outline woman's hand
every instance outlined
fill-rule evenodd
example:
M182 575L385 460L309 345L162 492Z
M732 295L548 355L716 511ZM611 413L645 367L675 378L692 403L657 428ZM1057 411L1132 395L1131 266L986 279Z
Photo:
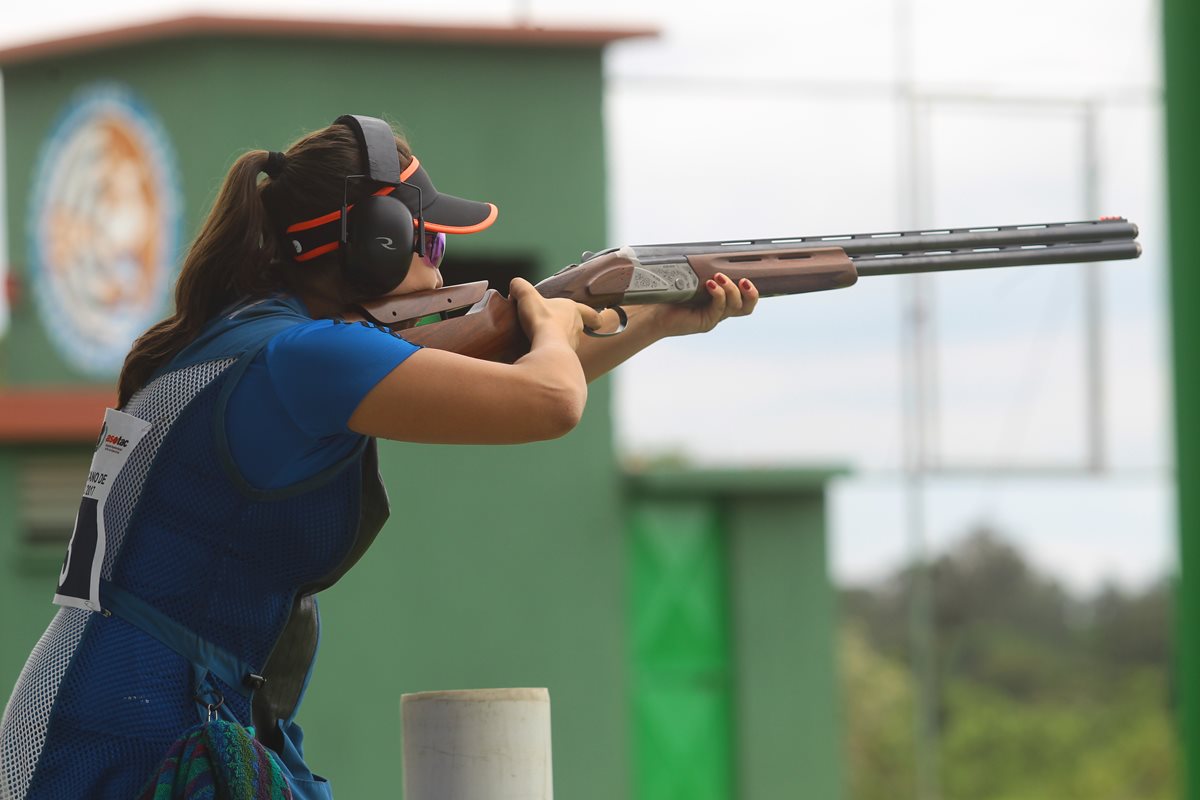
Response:
M538 441L562 436L579 424L587 399L586 377L578 351L583 325L600 325L599 313L589 307L564 299L545 299L528 281L518 278L511 281L510 296L516 302L519 321L531 344L530 350L513 364L495 363L429 347L411 354L365 396L349 420L349 429L362 434L412 442L482 444Z
M586 339L576 349L588 380L594 380L661 338L711 331L720 321L733 316L745 316L753 311L759 298L758 291L749 280L743 280L739 286L723 274L718 274L705 285L710 297L709 303L698 307L669 304L632 305L627 307L628 327L621 335L603 339ZM616 313L610 309L603 312L604 325L597 328L606 332L616 328Z
M547 335L562 335L573 350L578 348L583 326L597 328L603 323L599 312L585 305L561 298L551 299L544 298L531 283L521 278L514 278L510 285L510 297L517 302L518 320L532 344L538 338Z
M701 307L670 304L648 306L648 314L653 316L653 323L662 337L675 336L709 332L724 319L751 314L759 299L758 291L748 279L742 279L738 284L722 273L717 273L712 280L707 281L706 287L711 301Z

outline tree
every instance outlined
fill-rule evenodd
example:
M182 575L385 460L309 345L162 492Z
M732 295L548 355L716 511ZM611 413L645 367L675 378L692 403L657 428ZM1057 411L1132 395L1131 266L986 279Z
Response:
M1092 598L1075 597L1037 570L993 528L982 525L930 565L936 634L943 786L947 800L1105 800L1163 800L1176 796L1178 759L1170 698L1170 593L1165 580L1136 593L1109 586ZM847 589L842 593L844 617L842 641L851 796L855 800L912 797L913 713L907 620L914 569L909 566L876 585Z

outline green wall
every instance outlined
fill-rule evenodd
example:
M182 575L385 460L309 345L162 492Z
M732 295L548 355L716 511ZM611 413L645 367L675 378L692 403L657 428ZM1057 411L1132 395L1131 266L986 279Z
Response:
M1170 231L1170 288L1173 343L1180 583L1176 593L1179 684L1181 701L1186 798L1200 800L1200 690L1195 677L1200 674L1200 634L1195 627L1200 611L1200 497L1195 490L1200 474L1200 383L1195 365L1200 361L1200 317L1195 309L1200 296L1200 263L1192 236L1200 215L1200 101L1196 80L1200 73L1200 8L1191 0L1164 0L1163 11L1165 37L1168 212Z
M392 498L392 520L364 561L322 598L323 638L318 666L301 717L310 764L345 797L398 797L399 699L401 692L496 686L547 686L553 699L555 773L561 797L608 799L625 793L627 776L622 602L624 555L608 386L593 385L583 425L563 441L524 447L425 447L388 443L381 448L383 473ZM545 274L606 242L600 50L341 41L195 38L159 42L5 68L6 168L11 257L19 277L25 261L25 215L38 148L72 92L97 80L116 81L130 86L161 118L178 154L185 213L184 241L194 232L230 163L247 148L278 148L343 113L379 114L400 123L439 188L494 201L502 211L494 229L473 237L452 237L451 251L528 258ZM61 551L31 555L19 546L11 515L0 523L4 577L0 582L0 683L10 686L47 619ZM0 350L0 383L19 385L81 383L53 350L27 290ZM0 449L0 499L12 509L18 451ZM89 448L81 447L81 475Z

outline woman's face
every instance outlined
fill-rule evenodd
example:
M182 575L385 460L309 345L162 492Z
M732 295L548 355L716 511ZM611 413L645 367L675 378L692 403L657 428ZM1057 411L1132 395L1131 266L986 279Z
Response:
M413 252L413 263L408 265L408 273L396 288L391 290L388 294L411 294L415 291L424 291L428 289L442 289L442 271L417 254Z
M446 234L426 231L425 237L424 256L414 253L405 279L392 290L389 294L403 294L426 290L441 288L443 284L440 268L446 249Z
M439 288L443 287L443 279L439 268L433 266L423 257L414 252L406 278L388 294L404 294Z

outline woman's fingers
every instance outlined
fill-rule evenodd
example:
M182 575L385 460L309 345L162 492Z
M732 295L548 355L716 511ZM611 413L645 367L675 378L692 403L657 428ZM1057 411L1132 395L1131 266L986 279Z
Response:
M749 279L743 278L736 282L722 273L718 273L706 284L712 299L710 311L715 323L723 319L735 316L744 316L752 313L760 297L757 289Z
M514 278L510 284L510 297L517 301L518 306L531 300L537 302L561 316L565 320L570 319L572 313L566 309L572 308L583 326L596 329L603 325L603 319L598 311L589 306L562 298L556 299L549 299L542 297L535 287L527 281L521 278Z
M742 296L740 291L736 284L727 276L719 272L716 276L716 281L724 292L725 296L725 308L723 317L739 316L743 305Z
M601 312L584 304L576 303L581 318L584 326L592 330L599 330L604 327L605 322Z
M760 297L757 289L749 279L743 279L737 283L742 301L740 315L747 315L752 313Z
M546 326L554 324L554 318L546 300L529 282L521 278L514 278L510 284L510 299L516 302L518 320L526 335L532 340L538 332Z
M614 332L621 325L621 318L619 312L613 308L607 308L598 312L599 321L600 323L599 327L588 325L594 330L599 330L606 333Z
M706 286L712 299L709 310L711 321L710 328L726 316L726 307L729 299L727 289L730 282L726 277L719 273L714 278L707 281Z

